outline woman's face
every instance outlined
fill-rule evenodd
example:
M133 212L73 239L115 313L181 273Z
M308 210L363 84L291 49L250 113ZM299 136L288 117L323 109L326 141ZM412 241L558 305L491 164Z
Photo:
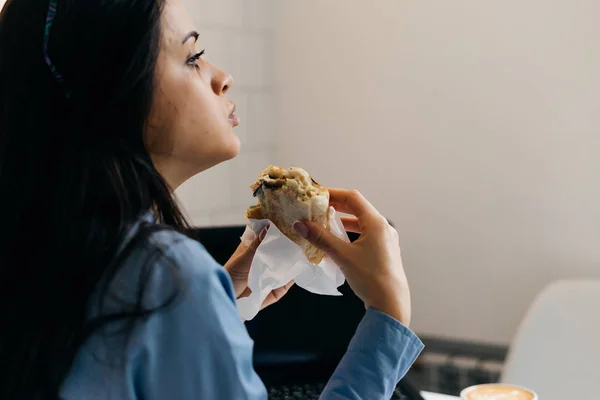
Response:
M240 149L240 142L232 129L240 123L235 113L235 105L226 95L232 84L232 76L197 55L202 51L201 40L188 13L179 0L166 0L162 18L162 39L157 68L155 95L145 134L145 142L154 163L173 190L192 176L221 162L235 157Z

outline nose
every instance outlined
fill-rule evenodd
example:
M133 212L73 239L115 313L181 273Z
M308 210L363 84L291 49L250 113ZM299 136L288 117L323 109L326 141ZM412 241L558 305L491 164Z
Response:
M233 79L230 74L215 66L211 64L212 72L212 76L211 83L212 89L216 95L220 96L224 95L228 92L231 87L233 83Z

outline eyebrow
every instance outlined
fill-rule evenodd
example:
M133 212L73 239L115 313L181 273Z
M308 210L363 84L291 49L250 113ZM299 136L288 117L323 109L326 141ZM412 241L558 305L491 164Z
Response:
M196 40L197 42L199 35L199 33L195 31L191 31L186 35L182 41L182 44L184 44L189 40L193 38L195 42Z

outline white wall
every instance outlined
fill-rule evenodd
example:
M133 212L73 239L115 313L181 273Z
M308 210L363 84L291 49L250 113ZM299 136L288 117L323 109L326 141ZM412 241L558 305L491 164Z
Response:
M425 334L502 344L508 343L534 294L551 280L563 277L600 277L600 31L598 0L513 0L491 1L469 0L438 1L432 0L282 0L276 20L276 95L277 163L304 166L323 184L361 189L398 227L414 300L414 329Z
M275 0L183 0L194 19L200 32L199 46L206 48L206 58L231 73L234 79L231 96L237 103L241 124L236 130L242 141L242 154L235 159L202 173L185 184L176 192L194 225L218 225L243 224L245 209L254 202L249 186L261 170L271 162L274 137L272 119L273 96L271 62L275 6Z

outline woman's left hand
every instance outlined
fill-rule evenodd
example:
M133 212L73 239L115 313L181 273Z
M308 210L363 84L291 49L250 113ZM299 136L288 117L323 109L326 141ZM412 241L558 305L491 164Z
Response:
M252 243L249 247L241 243L232 256L224 266L232 280L237 299L249 296L252 293L248 286L248 277L252 261L257 248L266 235L267 229L266 227ZM261 310L279 301L288 291L294 283L293 281L280 288L273 290L266 298L261 306Z

